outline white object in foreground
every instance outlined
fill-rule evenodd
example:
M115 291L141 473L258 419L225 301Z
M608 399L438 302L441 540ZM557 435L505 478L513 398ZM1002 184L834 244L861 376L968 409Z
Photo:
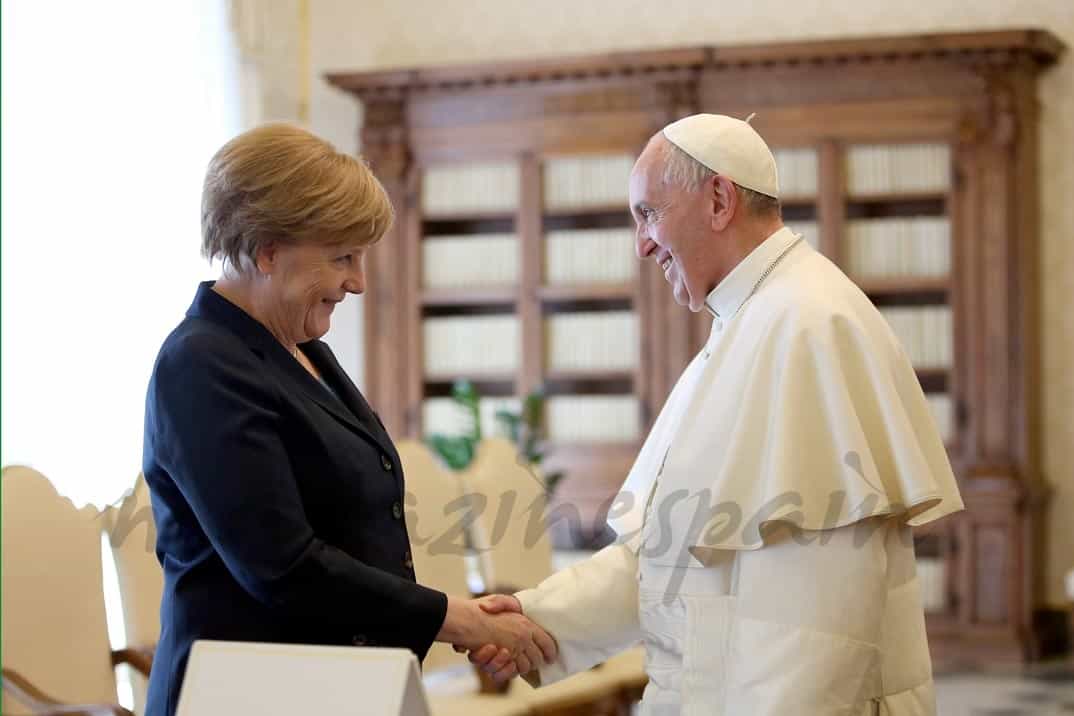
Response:
M414 653L405 649L338 647L214 641L201 640L193 645L177 709L177 716L291 716L300 713L376 716L430 716Z

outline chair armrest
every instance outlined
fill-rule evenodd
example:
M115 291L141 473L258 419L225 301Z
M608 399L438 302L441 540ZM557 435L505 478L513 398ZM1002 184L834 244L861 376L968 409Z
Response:
M33 714L41 716L132 716L131 711L114 704L84 704L72 705L60 703L40 690L27 679L12 669L4 667L2 671L2 688L15 700L30 709Z
M129 647L122 649L116 650L112 652L112 661L114 667L120 664L127 664L147 678L149 677L153 662L155 647L149 646L147 647Z

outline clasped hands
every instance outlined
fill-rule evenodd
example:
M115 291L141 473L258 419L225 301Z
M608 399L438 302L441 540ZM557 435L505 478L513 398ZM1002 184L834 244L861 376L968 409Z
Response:
M558 654L555 640L544 630L522 614L521 605L515 597L507 595L489 595L478 599L468 600L449 597L448 610L440 640L452 643L457 652L469 652L469 660L488 674L498 683L502 683L519 674L525 674L555 660Z

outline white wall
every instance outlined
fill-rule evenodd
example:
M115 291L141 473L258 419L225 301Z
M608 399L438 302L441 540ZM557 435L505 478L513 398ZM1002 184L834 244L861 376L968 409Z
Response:
M320 76L329 70L357 70L685 45L742 43L812 38L1027 27L1047 28L1074 48L1074 3L1070 0L935 0L895 3L884 0L757 0L739 3L683 0L625 3L621 0L547 0L539 3L496 0L409 0L405 2L354 2L350 0L310 0L310 128L346 150L356 150L359 109L354 101L327 86ZM1074 223L1074 204L1067 196L1074 183L1074 61L1069 54L1041 80L1041 159L1042 213L1041 292L1043 339L1042 379L1045 477L1056 486L1049 526L1050 550L1046 557L1048 597L1055 604L1063 603L1062 575L1074 566L1074 401L1074 243L1069 236ZM361 312L358 300L351 299L337 316L329 340L349 369L361 376Z

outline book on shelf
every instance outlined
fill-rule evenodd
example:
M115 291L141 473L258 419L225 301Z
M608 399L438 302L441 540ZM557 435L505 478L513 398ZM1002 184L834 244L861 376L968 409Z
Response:
M817 196L818 172L817 151L811 147L802 147L800 148L775 148L773 152L777 167L778 184L781 196L795 198L808 198Z
M546 363L550 371L563 370L597 371L604 370L630 370L637 366L639 345L637 315L630 311L604 311L555 314L545 319Z
M431 377L444 376L466 376L469 372L481 375L504 373L505 377L514 374L518 365L519 329L517 316L512 315L491 315L487 316L458 316L427 318L423 319L424 365L426 375Z
M518 238L513 234L481 234L464 236L427 236L422 243L422 262L423 285L427 288L476 288L484 286L511 285L518 281L519 258L518 253Z
M422 209L424 214L459 214L467 212L513 212L518 208L520 187L518 163L514 161L443 165L434 165L425 169L422 178Z
M440 434L452 436L467 435L472 431L472 418L468 410L450 397L425 398L422 403L422 423L424 435ZM483 437L509 437L503 425L495 418L497 411L506 410L516 414L520 407L520 400L515 397L486 397L479 400L479 417Z
M856 278L901 277L943 277L949 275L951 263L951 245L950 222L946 217L913 217L909 218L896 218L853 220L846 223L846 257L849 273Z
M846 157L846 190L852 196L922 192L944 192L950 187L950 149L946 143L917 143L913 144L889 144L855 145L849 147Z
M952 401L949 395L945 393L927 394L926 399L942 439L946 443L950 441L954 436L954 421Z
M951 308L945 305L938 306L901 306L883 307L879 309L891 328L897 339L906 351L915 368L932 369L946 369L952 365L953 342Z
M629 176L635 159L629 155L596 155L588 156L550 157L543 164L543 187L545 208L555 210L576 208L613 206L627 209Z
M631 395L563 395L548 397L546 404L546 421L549 441L558 443L626 442L636 440L640 434L639 406L638 399Z
M631 282L637 275L639 262L635 252L633 231L628 228L616 229L589 229L548 231L545 238L545 283L550 284Z
M920 585L923 608L926 613L941 612L947 610L946 585L946 565L943 558L919 556L916 560L916 566L918 578Z

